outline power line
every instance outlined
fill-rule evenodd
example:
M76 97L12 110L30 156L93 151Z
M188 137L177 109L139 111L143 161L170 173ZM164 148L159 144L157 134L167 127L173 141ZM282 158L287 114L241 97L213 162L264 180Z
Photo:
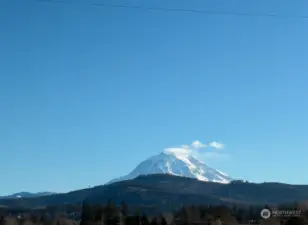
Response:
M154 7L149 7L137 5L112 4L104 3L87 3L88 5L96 7L114 8L135 9L139 10L158 11L164 12L193 13L203 14L210 15L225 15L234 16L255 17L273 17L280 18L301 19L308 19L308 15L286 15L267 13L247 13L243 12L223 11L218 11L204 10L192 9L176 8ZM53 3L66 4L79 4L75 2L70 0L36 0L34 1L41 2Z

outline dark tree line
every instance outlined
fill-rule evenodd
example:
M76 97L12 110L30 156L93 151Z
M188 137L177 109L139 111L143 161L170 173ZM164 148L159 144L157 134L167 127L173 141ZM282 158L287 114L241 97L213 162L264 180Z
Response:
M308 225L308 210L302 210L300 216L296 217L288 217L261 219L260 213L262 208L271 208L268 206L258 207L254 206L242 208L234 205L233 207L205 205L201 206L184 206L175 211L171 212L159 213L154 215L150 213L146 214L139 210L132 209L123 202L119 205L115 205L110 201L106 204L90 204L83 202L82 206L72 205L56 207L48 207L43 210L30 210L22 212L21 210L0 210L0 225L235 225L240 224L289 225ZM295 204L288 206L281 206L280 209L293 209L300 210Z
M219 206L213 206L209 205L205 206L187 206L183 207L178 210L171 213L163 213L154 216L137 213L128 213L128 208L124 202L118 207L110 202L106 206L100 205L90 205L86 203L83 204L81 218L81 225L113 225L117 224L122 225L225 225L248 224L282 225L301 225L308 224L308 212L302 212L300 216L292 217L286 217L263 219L261 218L260 214L262 207L239 208L235 206L231 207Z

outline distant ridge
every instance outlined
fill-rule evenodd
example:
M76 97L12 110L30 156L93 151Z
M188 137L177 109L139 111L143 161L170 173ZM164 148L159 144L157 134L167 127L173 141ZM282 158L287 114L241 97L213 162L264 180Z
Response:
M49 192L39 192L35 193L27 192L18 192L20 193L15 193L11 195L5 196L0 196L0 199L12 199L25 198L29 198L45 196L56 194L57 193Z
M110 200L118 205L123 201L128 205L142 206L145 210L153 207L158 210L166 210L175 209L181 205L200 205L205 203L215 205L222 205L231 206L235 204L247 207L254 205L264 206L265 203L273 206L280 204L299 202L305 204L308 199L308 185L296 185L272 182L262 183L253 183L237 180L231 182L227 184L215 182L208 182L200 181L194 178L183 177L166 174L152 174L148 175L141 175L134 179L117 182L107 185L103 185L85 189L73 191L67 193L47 195L39 197L7 199L0 199L0 205L10 207L16 207L31 208L44 207L49 205L80 204L85 200L92 204L105 204Z

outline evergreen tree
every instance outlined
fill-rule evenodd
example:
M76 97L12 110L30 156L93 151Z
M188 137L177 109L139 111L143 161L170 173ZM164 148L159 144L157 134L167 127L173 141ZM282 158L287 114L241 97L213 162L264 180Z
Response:
M94 221L97 222L101 222L103 221L103 217L104 209L102 205L98 205L94 207L94 213L93 211L94 215Z
M119 223L119 218L118 211L116 207L111 201L112 200L108 200L108 202L104 210L104 223L107 225L114 225Z
M4 216L0 216L0 225L5 225L5 220Z
M127 206L124 201L122 201L121 206L121 212L123 216L127 216L128 210Z
M82 209L81 220L80 225L88 225L92 222L94 218L93 219L93 214L91 206L84 201L82 205Z

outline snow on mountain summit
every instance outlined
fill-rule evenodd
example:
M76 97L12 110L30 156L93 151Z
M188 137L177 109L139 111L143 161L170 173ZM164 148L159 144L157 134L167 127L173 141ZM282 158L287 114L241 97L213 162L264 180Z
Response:
M156 174L168 174L198 179L198 180L203 181L207 181L223 183L229 183L232 179L228 175L210 167L204 164L204 163L193 157L188 155L167 153L163 152L158 155L153 156L140 163L132 172L127 175L111 181L109 183L125 180L133 179L141 175Z

